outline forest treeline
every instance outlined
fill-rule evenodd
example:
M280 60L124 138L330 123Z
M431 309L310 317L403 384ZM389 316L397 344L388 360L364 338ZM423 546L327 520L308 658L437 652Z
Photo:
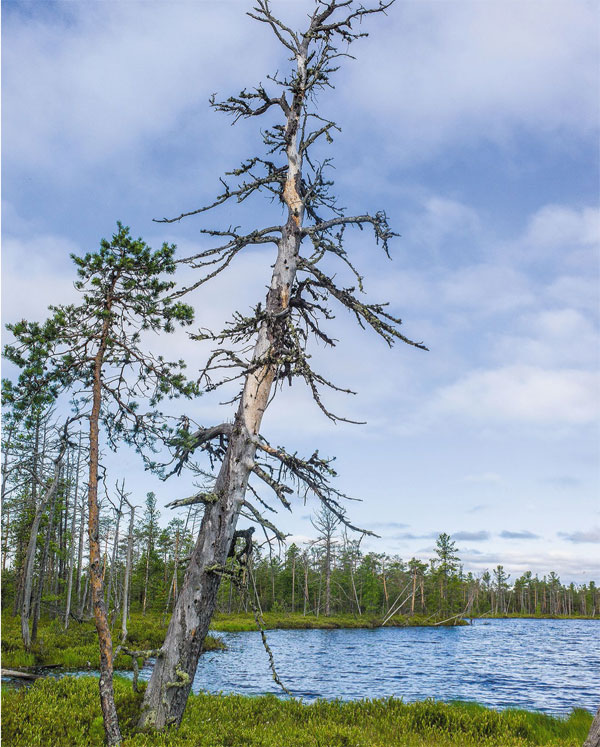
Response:
M348 614L387 617L396 614L420 616L438 620L456 615L502 615L599 616L600 592L594 582L564 585L554 571L540 578L529 571L513 579L501 565L478 575L464 571L455 542L446 534L439 535L433 556L427 561L362 550L360 535L349 534L335 515L323 507L312 517L314 539L299 546L266 541L267 533L254 533L251 556L245 559L244 585L224 579L219 590L218 609L220 613L250 611L254 599L261 611L323 616ZM2 466L2 610L30 617L32 642L36 639L39 616L61 617L65 622L92 616L86 526L85 449L72 439L51 490L58 440L47 413L25 423L5 418ZM204 507L195 504L163 526L154 493L134 500L123 481L110 484L105 474L99 532L106 604L113 622L123 609L170 613L177 598ZM237 552L244 549L241 539Z

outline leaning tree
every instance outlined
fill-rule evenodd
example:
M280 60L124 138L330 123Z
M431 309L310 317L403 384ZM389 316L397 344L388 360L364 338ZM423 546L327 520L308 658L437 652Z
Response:
M346 228L369 228L386 253L393 234L385 212L347 216L331 192L330 159L314 155L323 140L330 141L339 127L316 108L316 95L331 86L332 77L352 42L365 35L359 26L368 15L384 13L394 0L382 0L369 7L352 0L316 0L304 31L296 32L273 14L269 0L258 0L250 16L270 29L291 59L288 73L269 76L267 82L223 101L211 100L211 106L237 120L275 114L276 121L263 130L264 151L249 158L222 179L223 190L212 203L163 221L172 222L210 211L225 203L240 202L262 192L284 208L285 222L244 231L234 227L201 230L218 244L183 260L200 275L179 293L189 293L228 268L240 252L259 245L272 245L274 258L267 298L248 314L237 313L223 331L204 331L193 337L217 344L201 376L209 389L239 380L240 386L233 421L211 426L184 425L178 432L175 473L202 451L220 466L211 482L193 497L173 501L172 506L204 503L203 519L166 636L145 695L140 726L159 729L181 721L202 646L216 603L217 590L222 576L232 572L227 560L239 515L243 514L272 528L263 518L256 501L264 502L248 483L252 474L264 482L287 509L294 486L311 492L339 519L350 526L342 503L345 496L330 483L335 473L329 461L315 452L306 459L268 442L260 432L263 415L280 382L303 379L323 413L333 420L341 419L329 410L322 397L323 387L346 392L316 370L306 346L314 339L333 347L335 342L325 324L332 316L329 303L344 306L362 328L370 328L390 345L398 340L425 349L400 333L400 320L387 311L386 304L364 301L362 280L344 246ZM332 260L342 262L353 275L352 287L338 284L329 269ZM247 487L256 497L246 498Z

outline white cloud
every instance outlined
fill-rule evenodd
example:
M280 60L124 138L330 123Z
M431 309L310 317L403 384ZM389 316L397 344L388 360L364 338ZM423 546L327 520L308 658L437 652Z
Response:
M470 310L475 310L480 314L498 314L514 311L519 308L532 305L535 300L529 281L525 275L512 267L496 264L479 264L464 268L457 272L449 273L440 284L443 298L449 306Z
M532 216L522 241L524 246L537 252L548 249L562 249L571 250L580 246L588 247L597 246L600 242L600 209L588 207L578 210L562 205L546 205Z
M464 562L465 570L479 573L493 568L500 564L504 566L505 571L511 575L510 583L525 572L530 571L541 576L547 575L551 570L558 574L565 583L572 579L579 583L583 583L597 578L600 571L600 563L597 558L592 558L588 555L557 549L531 551L526 544L511 550L504 544L501 548L482 553L466 549L461 551L460 555Z
M423 200L421 206L421 213L406 233L406 240L432 248L438 247L450 238L454 240L460 239L472 241L481 231L479 216L471 207L458 201L439 196L431 196Z
M510 360L524 364L545 367L563 366L568 367L580 366L595 369L598 365L600 350L600 340L598 332L588 316L573 308L547 309L524 317L516 323L523 330L522 334L502 335L496 344L494 352L496 359L500 361Z
M477 370L467 374L451 385L443 387L438 391L429 411L439 416L450 415L489 423L508 422L538 424L582 425L595 422L599 413L599 381L596 373L577 370L549 370L523 365L514 365L492 370Z
M228 96L246 82L239 69L241 48L248 85L256 84L268 69L266 58L273 59L272 46L266 44L255 23L252 34L248 33L249 20L238 3L58 3L63 15L42 12L35 18L14 13L4 18L5 30L3 49L3 93L5 110L4 135L12 145L4 155L7 163L39 170L61 163L61 176L82 161L94 163L107 157L131 158L131 154L150 139L174 128L180 116L201 104L205 108L208 97L216 89ZM219 150L219 138L213 139L212 148ZM227 90L235 82L234 91Z
M597 123L597 10L593 4L561 2L484 2L422 2L404 4L390 13L385 28L365 44L359 55L360 64L349 67L346 91L347 105L351 106L358 92L368 103L373 116L364 123L387 134L387 145L397 157L409 160L425 155L449 142L506 142L517 128L525 128L543 134L561 133L571 138L592 133Z
M19 238L5 237L3 241L2 296L3 317L6 324L19 319L38 320L45 318L48 305L59 303L70 303L78 297L72 283L76 278L75 272L71 270L70 252L81 253L80 248L75 245L73 241L65 237L45 234Z

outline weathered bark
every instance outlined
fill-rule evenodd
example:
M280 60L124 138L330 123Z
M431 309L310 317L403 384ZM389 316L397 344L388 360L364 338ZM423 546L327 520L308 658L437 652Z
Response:
M39 619L41 612L41 604L43 592L50 541L53 530L57 491L56 489L53 493L49 509L48 522L40 564L38 575L38 583L36 589L32 617L33 617L31 635L31 642L36 641ZM59 468L59 481L62 472Z
M305 552L303 557L304 563L304 576L303 599L303 616L306 616L307 612L307 608L309 601L308 574L309 567L308 554Z
M18 610L21 610L21 623L23 631L23 609L25 609L25 595L26 577L28 569L28 565L27 560L29 552L29 544L25 560L18 575L16 591L13 606L13 616L16 616ZM34 522L37 509L37 468L39 444L40 422L39 414L36 418L34 449L33 447L32 469L31 473L32 479L31 494L28 502L32 506L34 513ZM27 605L26 623L28 628L29 620L29 611L31 600L31 587L30 587ZM27 631L27 640L30 641L29 631ZM31 528L30 530L30 542L31 540Z
M119 505L117 512L117 516L113 546L111 558L111 565L109 575L109 580L106 601L107 612L110 612L111 599L114 577L115 573L119 536L120 521L121 517L123 500L122 494L121 493Z
M274 364L269 362L269 353L274 349L273 326L277 318L288 308L291 290L296 274L298 254L302 238L301 229L304 207L300 194L302 156L298 147L298 130L304 104L308 39L297 55L298 83L293 101L287 109L286 133L288 170L282 196L288 209L287 222L283 228L266 303L267 319L261 324L252 358L257 368L248 373L228 444L228 448L216 481L214 492L218 497L217 502L206 504L199 534L170 623L161 654L158 658L145 694L140 725L161 730L170 724L180 724L191 687L203 642L216 606L216 599L221 576L209 568L225 565L245 493L249 475L254 465L254 457L262 418L268 402L276 370Z
M127 623L129 611L129 586L131 571L133 544L133 533L135 513L135 507L130 505L130 519L128 533L128 540L126 562L123 584L122 619L122 644L125 643L127 636Z
M588 736L583 746L584 747L600 747L600 708L599 708L592 723Z
M8 473L8 461L13 433L14 433L14 423L9 422L6 437L5 449L1 472L2 477L1 488L0 507L2 508L3 518L2 530L3 534L2 563L2 573L4 573L6 566L6 562L8 554L8 537L10 526L10 511L5 508L5 501Z
M79 531L78 552L78 556L76 580L76 594L78 605L78 613L81 618L83 613L84 603L81 592L81 586L83 567L83 556L84 536L85 520L84 516L85 508L85 502L82 497L80 509L80 522Z
M37 508L30 531L30 535L23 570L23 586L21 612L21 634L25 649L29 650L31 646L31 636L29 628L30 608L33 580L34 563L37 544L37 537L41 520L49 501L53 499L58 488L61 465L66 451L67 441L66 434L59 447L59 452L54 462L54 472L52 482L43 495Z
M2 573L5 572L7 556L8 556L8 536L10 528L10 511L7 509L4 513L3 537L2 560Z
M109 745L118 745L122 742L114 699L113 676L113 660L112 641L104 599L99 538L99 511L97 495L98 490L99 442L99 420L101 404L103 356L106 348L110 319L110 300L107 305L98 351L94 359L94 375L92 393L92 408L89 421L89 470L88 493L88 523L90 566L89 570L91 593L95 622L99 641L100 655L100 669L99 690L106 738Z
M75 486L70 535L70 544L67 593L64 623L64 630L68 628L70 617L73 583L73 579L75 555L75 530L78 502L79 479L81 448L81 435L80 437L76 467L75 472Z

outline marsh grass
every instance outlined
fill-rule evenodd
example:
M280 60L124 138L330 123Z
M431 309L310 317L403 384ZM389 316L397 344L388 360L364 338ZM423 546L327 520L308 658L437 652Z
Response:
M366 615L359 616L349 615L331 616L331 617L273 612L264 612L263 616L266 629L326 629L359 628L375 628L380 627L384 618ZM214 617L211 629L222 632L235 632L256 630L256 624L252 613L244 614L219 614ZM435 619L419 615L409 616L396 615L387 623L387 627L406 627L431 626L435 624ZM457 624L462 625L469 624L459 619Z
M133 694L130 681L115 678L117 708L124 738L123 747L289 747L534 747L575 747L583 743L593 717L588 713L577 709L565 720L519 710L498 712L470 703L445 704L431 701L406 704L394 699L349 702L319 701L309 705L272 696L258 697L207 695L191 696L180 729L163 733L135 733L142 694ZM28 689L2 691L3 720L2 738L13 747L99 747L104 742L97 679L66 677L59 680L40 680Z
M29 653L24 650L20 632L20 618L4 614L2 618L1 638L2 664L4 668L15 669L38 666L58 666L68 669L97 669L99 665L99 652L97 634L93 620L80 623L72 620L67 631L63 630L62 620L41 620L38 633L38 639ZM162 646L167 627L162 625L162 615L150 615L144 616L133 614L129 623L128 647L138 650L154 649ZM131 657L120 655L115 660L115 669L132 670ZM213 636L208 636L205 642L205 650L225 647L222 642ZM113 631L113 641L118 641L120 634L120 623L118 619Z

